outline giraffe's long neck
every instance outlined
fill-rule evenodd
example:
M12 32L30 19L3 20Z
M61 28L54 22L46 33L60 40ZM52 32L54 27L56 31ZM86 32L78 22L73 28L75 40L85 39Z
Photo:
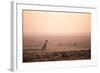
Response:
M42 47L42 51L44 49L46 49L47 43L47 39Z
M47 40L44 45L45 46L47 46Z

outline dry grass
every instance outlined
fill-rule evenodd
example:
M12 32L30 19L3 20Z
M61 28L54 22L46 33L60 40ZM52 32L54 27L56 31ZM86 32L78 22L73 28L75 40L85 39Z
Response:
M83 59L91 59L91 50L80 50L80 51L67 51L66 53L65 51L61 51L61 52L42 52L41 50L40 52L35 52L33 51L34 52L24 51L24 53L23 53L23 62L27 63L26 62L42 62L42 61L61 61L61 60L83 60ZM32 51L32 50L31 50Z

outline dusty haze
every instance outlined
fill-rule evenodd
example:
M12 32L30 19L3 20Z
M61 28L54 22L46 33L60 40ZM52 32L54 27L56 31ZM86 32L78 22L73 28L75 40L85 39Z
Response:
M78 34L78 36L81 32L81 34L84 33L82 34L86 33L90 33L91 29L90 27L92 26L90 26L91 22L91 14L87 13L76 13L60 12L54 12L38 11L30 11L26 10L26 12L24 9L23 14L23 29L24 35L40 35L38 36L44 35L42 36L47 35L53 35L53 36L57 35L55 36L59 35L57 36L62 35L69 35Z

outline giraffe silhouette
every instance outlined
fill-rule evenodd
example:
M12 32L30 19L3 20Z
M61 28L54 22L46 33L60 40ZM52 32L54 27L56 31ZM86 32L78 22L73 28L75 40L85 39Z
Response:
M47 44L48 40L46 40L42 47L42 51L46 51Z
M48 53L46 52L47 44L48 40L46 40L43 45L42 48L42 55L46 55Z

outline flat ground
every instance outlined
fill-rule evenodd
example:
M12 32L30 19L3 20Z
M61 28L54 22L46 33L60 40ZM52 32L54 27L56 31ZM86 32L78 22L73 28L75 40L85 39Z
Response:
M29 62L35 62L48 61L55 61L68 60L82 60L85 59L83 60L87 59L91 59L91 50L84 50L76 51L72 51L64 52L66 51L54 52L38 52L38 53L33 51L33 53L31 49L31 52L31 53L28 51L24 51L23 56L23 62L26 62L24 63Z

